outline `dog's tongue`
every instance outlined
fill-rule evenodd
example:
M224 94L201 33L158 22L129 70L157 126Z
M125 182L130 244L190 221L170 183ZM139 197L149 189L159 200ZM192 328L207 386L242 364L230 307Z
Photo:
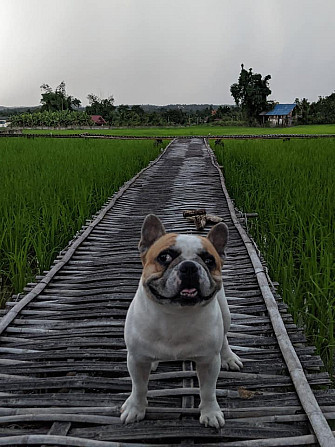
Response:
M198 294L197 289L193 288L189 289L185 288L180 293L181 296L188 298L192 298L196 296Z

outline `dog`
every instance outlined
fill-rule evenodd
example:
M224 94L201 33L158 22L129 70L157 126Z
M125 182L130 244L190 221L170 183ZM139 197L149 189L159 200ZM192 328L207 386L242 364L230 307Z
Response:
M145 219L142 227L139 248L143 266L143 271L136 294L128 310L125 325L125 340L127 348L127 365L132 381L132 392L121 408L121 421L126 424L144 419L147 405L147 388L150 371L156 369L159 361L188 360L195 362L200 388L200 423L217 428L224 427L224 417L216 398L216 384L221 365L224 369L239 370L243 365L238 356L230 349L227 338L231 318L222 283L222 266L225 256L225 248L228 238L228 227L223 223L219 223L210 230L207 237L166 233L160 218L150 213Z

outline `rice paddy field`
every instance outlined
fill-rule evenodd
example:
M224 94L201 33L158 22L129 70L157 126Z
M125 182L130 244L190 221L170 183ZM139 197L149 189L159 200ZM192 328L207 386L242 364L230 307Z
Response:
M68 140L7 138L0 138L0 145L0 305L14 292L18 293L38 274L49 268L59 251L63 249L81 227L123 183L131 178L159 154L160 148L154 146L153 141Z
M316 346L329 370L334 371L335 336L334 332L335 310L335 268L334 257L335 235L335 139L330 138L322 140L312 140L268 141L264 140L240 141L233 140L225 141L223 147L212 145L223 168L227 186L237 208L247 213L254 212L258 213L258 218L248 220L248 229L265 257L272 280L279 282L280 292L293 315L297 324L304 328L312 341Z
M224 166L224 173L228 189L238 208L244 212L257 212L259 217L248 221L248 228L266 259L272 280L279 282L279 291L298 325L302 326L321 354L329 370L334 370L335 337L334 332L335 308L334 220L335 212L335 138L309 140L225 140L224 146L212 144L220 164ZM84 139L0 138L0 306L13 293L18 293L38 274L49 268L59 251L63 249L81 227L123 183L132 177L158 155L160 147L155 146L153 141L129 141ZM220 134L220 128L200 127L189 128L118 129L118 135L192 135ZM225 128L226 134L268 133L272 130L281 133L335 133L335 125L323 126L299 126L287 129ZM105 133L117 134L113 128Z
M213 135L250 135L273 134L335 134L335 124L330 124L326 125L303 125L285 128L281 127L270 128L254 127L249 127L206 125L191 126L157 127L120 128L103 128L86 129L49 130L25 129L23 133L69 134L86 132L104 134L130 136L167 136L200 135L204 136Z

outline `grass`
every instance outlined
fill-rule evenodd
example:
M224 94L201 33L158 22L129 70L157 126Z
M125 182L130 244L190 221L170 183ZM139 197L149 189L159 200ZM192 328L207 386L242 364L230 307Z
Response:
M297 126L286 128L237 127L213 126L208 125L196 126L188 126L182 127L178 126L172 127L153 127L131 128L120 128L106 129L100 128L84 130L83 129L63 130L45 130L25 129L24 133L70 134L73 133L82 133L86 132L93 133L130 136L162 136L203 135L205 136L210 135L242 135L279 134L335 134L335 124L329 125L315 125Z
M257 212L259 217L248 222L250 231L267 261L271 278L280 283L280 291L297 324L303 327L331 372L334 367L335 337L334 331L335 311L335 272L334 255L335 235L334 231L335 205L335 139L324 140L256 141L226 141L223 147L214 147L219 163L223 165L227 186L238 208L245 212Z
M0 143L0 281L0 298L2 302L13 292L18 293L36 274L48 269L55 257L81 227L123 183L132 177L158 155L159 149L150 141L65 140L35 139L19 139L1 138Z

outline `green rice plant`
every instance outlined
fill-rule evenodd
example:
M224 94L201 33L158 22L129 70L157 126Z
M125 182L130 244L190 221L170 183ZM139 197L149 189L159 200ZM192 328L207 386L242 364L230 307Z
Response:
M227 186L238 208L244 212L257 212L259 217L248 222L249 230L266 259L272 279L280 283L280 292L294 317L297 324L303 326L310 339L316 346L329 370L333 370L335 347L334 329L335 313L335 271L334 254L335 236L334 229L335 207L335 139L330 138L325 140L255 141L227 141L223 148L215 148L219 163L223 165Z
M58 129L48 130L27 129L23 132L29 134L65 134L82 133L86 132L94 134L94 133L111 135L138 136L172 136L195 135L195 136L234 135L291 134L335 134L335 124L321 125L303 125L291 127L277 127L273 128L253 127L225 126L210 125L205 125L183 126L155 127L115 128L108 129L104 128L97 128L85 130L79 129L57 130Z
M55 257L81 227L123 183L132 177L158 155L159 149L150 141L79 140L17 139L1 138L0 144L0 302L5 300L13 292L18 293L37 274L49 268Z

